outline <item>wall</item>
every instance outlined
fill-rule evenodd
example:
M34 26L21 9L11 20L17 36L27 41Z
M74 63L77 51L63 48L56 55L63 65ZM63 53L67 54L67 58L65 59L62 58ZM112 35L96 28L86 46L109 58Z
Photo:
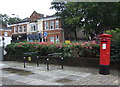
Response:
M72 66L77 66L82 67L86 66L91 67L98 67L99 65L99 58L72 58L68 57L70 58L64 58L63 65ZM23 56L17 55L9 55L9 54L5 56L5 60L12 61L23 61ZM50 58L49 63L50 64L54 64L57 65L55 64L60 65L61 63L61 59L57 57L50 57L52 58L49 57ZM39 59L40 57L39 62L40 63L46 64L47 63L46 60L48 57L47 56L40 56ZM26 57L26 62L36 63L38 61L35 55L34 57L30 57L32 58L31 61L28 61L28 57Z
M58 34L59 40L62 44L63 40L62 30L49 30L45 32L49 33L48 34L47 39L47 41L50 41L50 37L54 37L54 41L56 41L56 37Z

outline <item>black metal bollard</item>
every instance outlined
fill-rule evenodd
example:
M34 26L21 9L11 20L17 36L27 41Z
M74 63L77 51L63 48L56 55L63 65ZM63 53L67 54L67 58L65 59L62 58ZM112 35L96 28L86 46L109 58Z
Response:
M24 58L23 56L24 62L24 68L26 68L25 56Z
M49 58L47 58L47 70L49 70Z
M39 65L39 57L37 55L37 68Z
M62 56L61 60L62 70L63 68L63 60L64 58Z

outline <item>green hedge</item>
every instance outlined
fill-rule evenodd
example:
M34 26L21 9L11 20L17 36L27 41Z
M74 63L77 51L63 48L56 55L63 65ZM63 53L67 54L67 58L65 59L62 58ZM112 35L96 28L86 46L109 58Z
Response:
M94 41L90 42L86 42L82 44L78 43L72 43L68 44L62 43L64 44L59 43L53 44L55 43L47 42L24 42L16 43L12 43L6 46L5 50L6 50L8 54L17 55L22 55L26 52L38 52L37 56L38 55L41 56L45 56L50 53L63 53L63 56L66 57L85 57L98 58L99 56L99 44L95 44L97 43Z
M108 34L109 34L113 35L111 39L111 62L116 63L120 63L120 28L116 28L113 30L109 30L105 32Z

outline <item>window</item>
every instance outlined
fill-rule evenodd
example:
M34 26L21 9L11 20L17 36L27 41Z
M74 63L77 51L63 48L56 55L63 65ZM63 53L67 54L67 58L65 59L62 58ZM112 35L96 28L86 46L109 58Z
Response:
M31 32L34 32L38 30L38 25L36 24L31 24Z
M59 36L57 34L56 39L56 43L59 43Z
M54 28L54 21L50 21L50 29L53 30Z
M54 44L54 37L50 37L50 42L53 42Z
M55 29L58 29L59 27L59 21L57 19L55 22Z
M21 31L26 32L26 26L22 26L22 27L23 30Z
M14 29L14 33L17 33L17 30L15 26Z
M8 37L6 36L8 36L8 32L4 32L4 36Z
M21 33L22 31L22 27L20 26L18 26L18 32Z
M45 30L48 29L49 29L49 27L48 22L44 22Z

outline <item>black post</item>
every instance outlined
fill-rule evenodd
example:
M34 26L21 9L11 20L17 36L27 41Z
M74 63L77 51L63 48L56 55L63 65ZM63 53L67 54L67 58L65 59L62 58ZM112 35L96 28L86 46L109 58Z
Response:
M64 58L62 56L61 60L62 70L63 68L63 60Z
M37 55L37 68L39 65L39 57Z
M25 60L25 56L24 59L24 68L26 68Z
M49 58L47 58L47 70L49 70Z
M2 60L4 60L4 39L5 41L4 36L2 36L3 45L2 48Z

